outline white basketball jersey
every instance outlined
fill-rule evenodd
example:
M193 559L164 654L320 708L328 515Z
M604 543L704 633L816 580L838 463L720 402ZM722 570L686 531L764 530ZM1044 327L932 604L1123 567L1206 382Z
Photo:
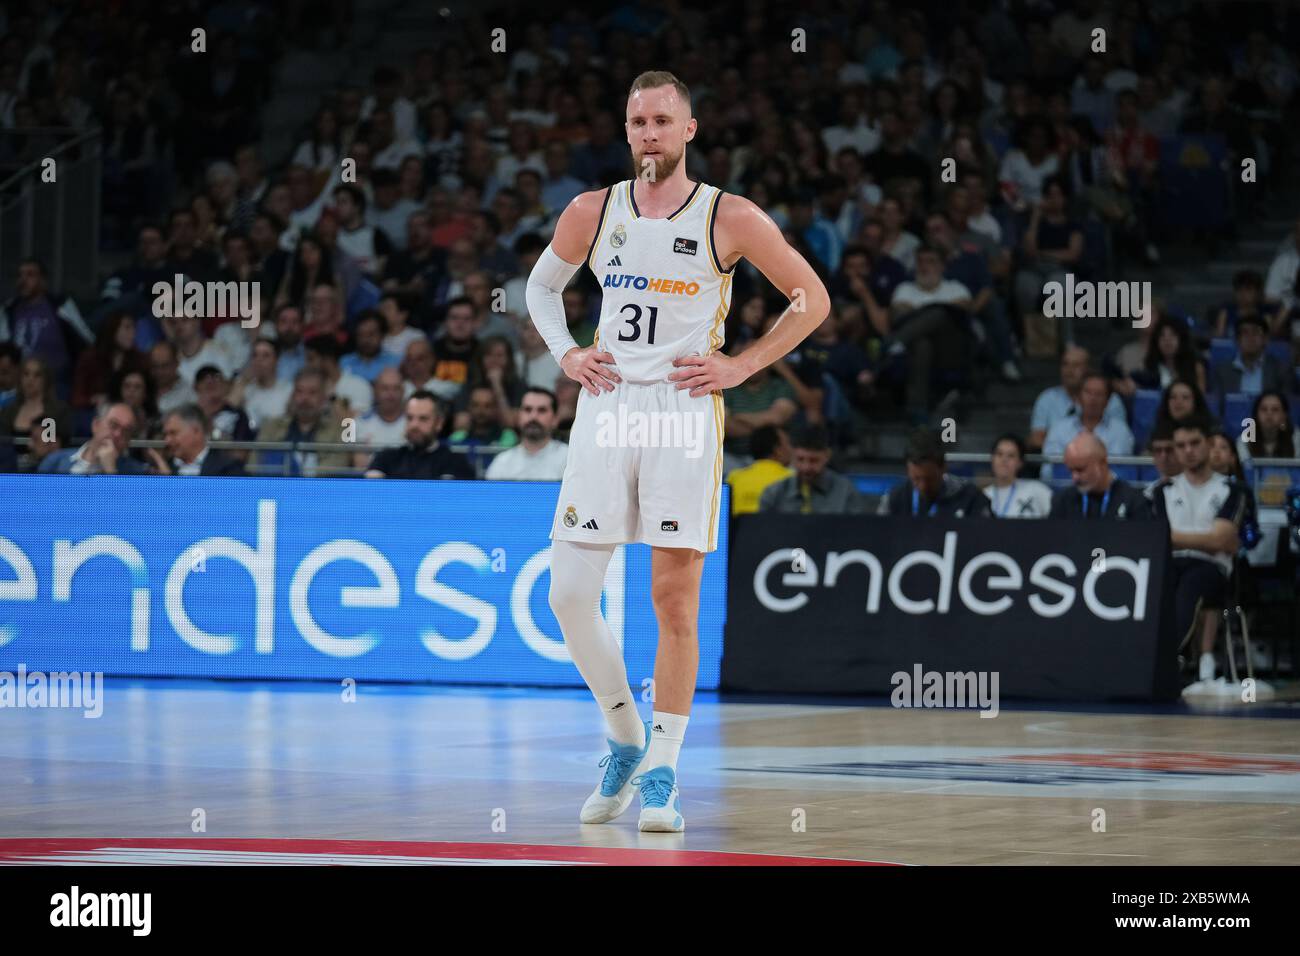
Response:
M675 369L672 360L692 354L706 355L722 346L724 321L730 307L732 270L722 271L713 242L713 226L722 190L699 182L678 210L664 219L640 216L633 194L633 179L610 186L587 260L602 289L603 300L595 344L611 354L622 378L639 383L664 381Z

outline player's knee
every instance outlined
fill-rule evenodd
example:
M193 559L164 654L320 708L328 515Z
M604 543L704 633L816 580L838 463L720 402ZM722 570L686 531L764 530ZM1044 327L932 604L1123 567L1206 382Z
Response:
M599 589L593 595L592 590L585 582L568 580L560 576L552 575L548 601L552 611L561 624L591 617L592 609L599 597Z
M652 590L652 599L661 632L685 633L694 630L698 613L698 603L693 595L681 588L657 581Z

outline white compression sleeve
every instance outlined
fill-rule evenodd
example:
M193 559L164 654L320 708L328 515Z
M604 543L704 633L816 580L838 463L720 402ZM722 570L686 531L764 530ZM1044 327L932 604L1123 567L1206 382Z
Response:
M526 286L526 301L532 320L558 365L569 350L578 347L568 329L563 306L562 293L573 276L581 266L567 262L558 256L548 243L530 274Z

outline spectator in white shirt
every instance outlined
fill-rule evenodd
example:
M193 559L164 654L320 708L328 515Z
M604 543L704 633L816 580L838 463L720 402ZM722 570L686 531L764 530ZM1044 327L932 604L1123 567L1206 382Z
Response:
M255 432L265 420L285 416L288 402L292 392L292 382L278 377L279 347L277 342L268 338L261 338L254 344L249 362L233 387L230 399L231 404L243 408Z
M1040 481L1020 477L1025 455L1024 443L1017 435L1005 434L995 441L990 460L994 480L983 490L989 499L993 514L1000 518L1023 519L1047 517L1051 509L1052 490Z
M405 441L406 417L404 413L405 399L402 375L398 368L386 368L378 374L373 383L373 408L357 421L356 438L357 444L395 446L401 445ZM359 468L365 468L373 456L374 451L358 452L353 455L353 466Z
M381 298L378 309L386 321L386 333L382 344L383 351L397 356L399 360L404 359L410 342L428 339L423 331L408 327L410 312L400 295L386 294Z
M318 111L314 120L312 135L299 144L290 162L318 172L331 169L338 163L341 151L339 126L336 113L331 107L325 107Z
M204 336L199 317L190 315L176 315L165 317L162 322L164 333L175 347L178 364L178 374L187 385L193 385L194 376L198 369L206 365L214 365L220 368L228 378L231 374L229 355L212 340Z
M1030 208L1042 198L1045 179L1058 173L1059 163L1058 155L1053 149L1053 130L1045 119L1030 120L1024 134L1024 147L1010 150L1004 157L998 175L1005 197L1014 210L1020 211Z
M370 131L368 141L372 154L371 166L376 170L384 168L395 170L399 169L403 161L410 156L420 156L423 151L419 142L409 134L401 132L396 126L394 113L387 109L374 110L369 119Z
M373 278L382 274L385 260L392 249L392 244L384 230L372 225L367 225L365 220L367 204L366 197L360 188L353 184L345 183L334 190L333 194L340 225L336 244L357 266L362 273Z
M879 206L879 214L883 227L883 233L881 247L882 251L902 264L909 273L914 272L916 268L916 252L922 241L915 235L903 229L904 221L902 206L898 199L891 196L882 200Z
M386 111L390 113L396 134L399 138L408 139L415 137L417 121L417 112L414 104L401 93L402 74L392 66L378 66L372 74L372 85L375 91L361 102L360 119L371 119L377 111Z
M523 321L519 327L519 346L515 354L520 379L528 386L547 388L553 386L558 376L562 374L560 367L556 362L540 333L532 321Z
M365 214L366 223L381 233L393 249L400 251L407 247L407 221L411 215L421 209L420 203L402 196L399 175L391 169L376 169L371 179L374 196L374 203Z
M347 404L347 409L338 408L340 414L358 417L369 411L373 400L370 384L363 378L343 370L339 363L344 349L333 336L321 335L308 339L306 343L307 368L315 369L324 377L326 392L332 401Z
M182 404L195 402L197 397L192 385L182 380L179 374L176 348L168 341L164 340L156 343L150 351L150 372L157 398L157 405L159 412L164 414Z
M829 155L837 155L844 147L851 147L862 156L873 152L879 147L881 140L880 134L867 120L862 95L857 89L850 89L845 92L841 100L839 122L835 125L823 129L821 136Z
M521 444L495 455L484 476L490 480L517 480L560 481L563 477L567 460L568 445L552 438L556 426L558 408L555 394L548 389L532 387L525 392L517 414L516 427L521 439Z
M1300 219L1297 219L1291 242L1280 249L1270 266L1265 282L1264 297L1266 301L1280 303L1284 309L1289 309L1296 304L1296 294L1297 276L1300 271Z
M1173 437L1183 472L1160 483L1153 494L1154 515L1169 521L1172 558L1167 573L1172 580L1177 634L1181 642L1196 639L1199 630L1199 675L1202 680L1212 680L1215 672L1214 645L1217 633L1218 611L1222 609L1234 554L1240 549L1239 535L1248 502L1242 488L1210 466L1210 425L1194 417L1176 424Z
M961 282L943 279L943 256L935 247L923 245L916 251L916 279L899 284L894 293L890 307L894 337L886 352L891 357L907 356L907 407L914 424L924 423L927 417L931 370L936 361L952 364L958 362L962 339L958 323L962 313L970 309L973 300L969 291Z
M531 168L544 177L548 171L542 154L537 148L537 139L532 124L524 121L515 121L510 124L509 151L497 161L495 172L497 180L504 183L513 183L517 172L523 168Z

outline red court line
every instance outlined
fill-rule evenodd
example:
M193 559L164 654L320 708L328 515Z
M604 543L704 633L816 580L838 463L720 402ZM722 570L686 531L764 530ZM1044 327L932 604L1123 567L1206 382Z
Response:
M96 850L130 849L191 850L257 854L282 853L354 856L363 866L365 856L399 856L499 862L521 860L612 865L857 866L890 866L898 864L840 859L710 851L490 843L425 842L279 839L53 838L0 840L0 860L31 863L54 862L50 858L63 855L72 857Z

